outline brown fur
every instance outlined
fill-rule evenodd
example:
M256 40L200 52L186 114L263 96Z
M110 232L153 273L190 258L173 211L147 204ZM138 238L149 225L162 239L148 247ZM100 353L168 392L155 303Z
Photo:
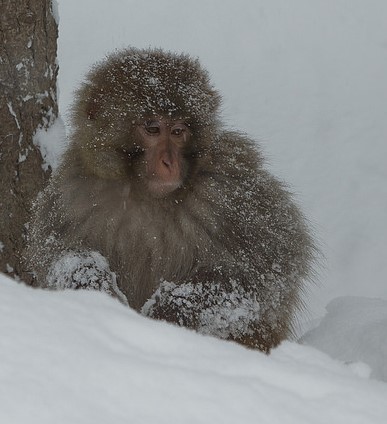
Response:
M45 287L47 273L54 263L68 251L97 251L109 260L110 269L116 273L118 286L133 308L155 318L166 320L266 351L290 335L295 310L300 304L300 292L310 274L314 251L313 243L303 217L283 185L267 172L256 144L243 135L223 130L218 117L220 97L210 84L207 73L201 69L198 63L187 56L153 50L129 49L113 55L95 67L78 93L73 109L74 129L70 146L60 169L38 201L26 258L37 277L37 285ZM144 189L142 169L144 165L135 128L139 121L150 114L189 120L192 132L191 142L183 154L187 169L184 185L164 198L154 198ZM223 306L242 298L241 304L259 304L254 318L249 320L245 331L220 332L199 322L204 312L216 315L219 298ZM177 296L176 287L188 290ZM149 307L143 307L150 298ZM171 282L170 287L161 282Z

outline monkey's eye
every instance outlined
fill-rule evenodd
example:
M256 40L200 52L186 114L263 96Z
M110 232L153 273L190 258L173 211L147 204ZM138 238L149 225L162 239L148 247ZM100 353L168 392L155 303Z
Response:
M187 128L185 124L176 124L178 125L174 125L171 129L171 134L177 136L181 136L186 132Z
M159 134L160 132L160 125L158 121L146 121L144 124L144 128L147 133L151 135Z

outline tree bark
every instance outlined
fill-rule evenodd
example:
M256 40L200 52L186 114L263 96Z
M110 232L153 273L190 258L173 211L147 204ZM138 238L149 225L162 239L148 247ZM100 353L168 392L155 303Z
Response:
M0 0L0 214L0 271L28 281L29 276L22 272L20 263L21 253L23 249L31 204L50 176L51 170L42 168L43 160L39 148L33 144L33 136L37 129L49 127L58 115L56 79L58 70L56 62L58 28L53 14L51 0Z

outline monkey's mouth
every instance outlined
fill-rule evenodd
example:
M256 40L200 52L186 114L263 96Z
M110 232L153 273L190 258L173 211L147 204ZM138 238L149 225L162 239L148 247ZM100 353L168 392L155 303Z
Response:
M154 197L159 198L165 197L169 194L173 192L182 186L183 182L181 179L170 181L172 180L168 180L164 181L159 179L154 178L156 179L150 179L148 182L148 189L149 191Z

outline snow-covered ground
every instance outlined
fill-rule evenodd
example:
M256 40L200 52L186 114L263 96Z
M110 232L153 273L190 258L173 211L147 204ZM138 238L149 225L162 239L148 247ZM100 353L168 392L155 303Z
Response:
M327 307L327 314L319 325L304 335L301 340L304 344L311 345L344 362L348 363L362 361L370 367L370 376L387 382L387 300L358 297L340 297L330 302Z
M0 284L0 422L8 424L39 424L174 423L245 423L286 423L305 424L318 423L385 424L387 415L387 384L368 378L370 370L366 365L359 363L345 365L310 347L287 342L268 356L256 351L251 351L233 343L199 335L191 331L144 318L105 294L97 292L50 292L28 288L1 276ZM387 301L377 316L384 315L384 329L387 322ZM379 328L381 337L387 333Z
M59 76L60 106L64 119L74 90L88 66L111 50L129 45L140 47L157 46L198 56L224 97L223 109L226 123L260 139L272 171L292 184L299 202L313 224L325 258L317 281L306 298L310 314L299 317L304 327L314 327L302 339L303 346L287 341L269 356L141 317L104 294L88 292L49 292L34 290L0 277L0 423L40 423L212 423L385 423L387 419L387 196L387 2L383 0L239 0L113 0L60 0ZM41 134L39 142L47 147L47 139ZM52 132L60 136L60 128Z

